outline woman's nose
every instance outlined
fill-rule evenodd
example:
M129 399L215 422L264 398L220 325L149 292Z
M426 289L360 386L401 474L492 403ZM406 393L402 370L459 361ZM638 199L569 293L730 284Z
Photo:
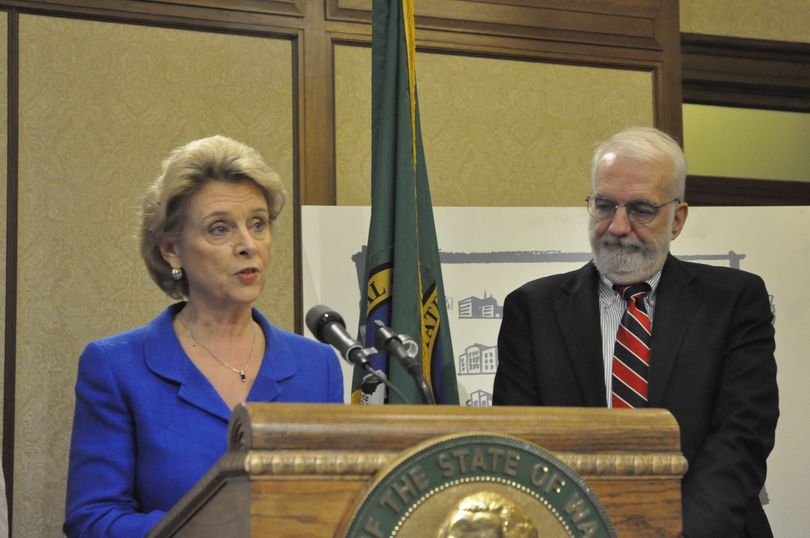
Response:
M234 247L237 254L247 256L252 255L256 250L256 245L255 240L249 231L246 227L239 227Z

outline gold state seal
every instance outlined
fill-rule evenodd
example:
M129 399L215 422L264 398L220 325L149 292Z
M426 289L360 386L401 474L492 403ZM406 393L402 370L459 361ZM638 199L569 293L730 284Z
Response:
M449 538L473 537L535 538L574 537L616 537L615 530L603 507L585 482L570 468L544 449L515 437L491 434L465 434L437 438L417 446L378 474L368 491L343 523L339 535L353 538L424 537Z

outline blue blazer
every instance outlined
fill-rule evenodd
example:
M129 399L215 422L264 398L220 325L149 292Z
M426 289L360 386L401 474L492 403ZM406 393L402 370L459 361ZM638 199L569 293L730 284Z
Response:
M67 536L129 537L144 536L226 451L228 422L231 412L214 388L185 354L172 327L172 318L185 304L179 303L168 308L145 326L90 343L80 356L68 475L66 518L63 529ZM261 367L247 401L308 402L343 402L343 383L339 361L330 347L274 327L254 308L253 317L261 324L267 344Z

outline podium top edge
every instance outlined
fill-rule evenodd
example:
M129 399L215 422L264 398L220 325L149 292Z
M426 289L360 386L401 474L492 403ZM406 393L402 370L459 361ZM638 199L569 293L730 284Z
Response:
M267 449L349 449L365 446L395 450L436 436L473 431L506 434L523 438L552 450L613 450L680 451L680 436L677 422L669 411L662 409L620 409L568 407L510 406L478 407L411 405L367 405L263 403L251 402L237 406L234 410L229 428L229 450Z

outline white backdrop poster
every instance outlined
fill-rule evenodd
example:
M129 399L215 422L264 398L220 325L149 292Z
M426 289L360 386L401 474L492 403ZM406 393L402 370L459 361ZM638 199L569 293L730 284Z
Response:
M769 460L767 488L770 503L765 507L776 536L797 536L806 533L799 516L806 508L805 486L810 483L810 472L804 462L810 437L807 415L810 410L810 392L805 388L810 378L810 361L807 357L810 347L808 265L810 261L810 208L798 207L762 208L692 207L682 235L672 243L672 254L687 260L738 268L762 275L771 295L775 318L781 414L775 448ZM533 279L578 268L590 259L585 208L438 208L434 208L461 405L490 406L494 372L497 365L497 341L503 300L510 291ZM349 332L356 335L360 309L361 285L370 211L369 207L302 207L303 301L305 310L316 304L326 304L344 316ZM352 371L344 364L346 398L348 402Z

